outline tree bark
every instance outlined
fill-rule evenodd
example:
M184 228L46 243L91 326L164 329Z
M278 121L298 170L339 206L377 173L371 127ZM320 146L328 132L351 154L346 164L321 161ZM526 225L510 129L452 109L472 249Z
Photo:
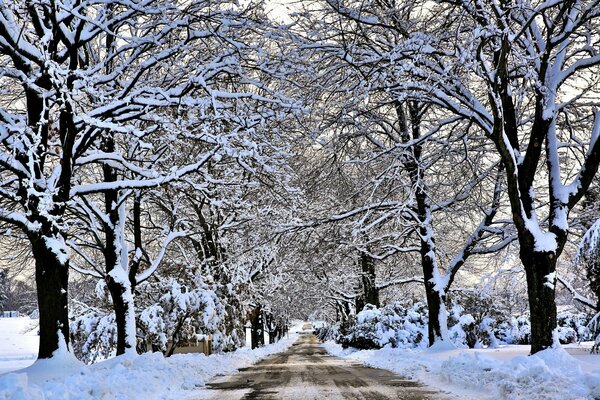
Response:
M539 252L535 251L527 244L521 243L520 256L522 262L526 273L528 297L530 312L531 334L531 352L532 354L550 347L554 344L553 334L557 326L557 309L555 299L555 280L554 275L556 268L556 258L553 252Z
M250 315L251 329L251 348L253 349L264 346L264 328L262 310L260 304L252 311Z
M61 261L53 249L49 245L47 240L63 240L41 235L31 238L33 256L35 257L37 293L39 312L39 342L38 359L45 359L50 358L63 342L68 349L69 339L69 327L67 293L69 263Z
M119 204L120 199L118 190L109 190L104 193L105 210L108 215L108 223L104 223L105 237L106 241L104 251L107 287L111 296L117 329L117 355L123 354L130 349L136 349L136 340L135 336L136 326L132 287L129 281L131 278L126 270L129 263L122 259L128 257L127 250L124 246L122 238L124 226L121 221L126 215L120 215ZM108 164L103 164L104 182L116 182L118 178L117 171ZM113 138L109 132L102 145L102 149L108 153L115 152L115 144Z
M371 304L378 308L380 307L379 294L378 290L375 285L376 274L375 271L375 263L373 258L367 252L361 252L360 259L363 294L363 300L365 304ZM356 311L359 311L358 307Z
M106 279L106 285L110 294L113 304L113 310L115 313L115 321L117 325L117 355L123 354L130 349L135 349L136 340L135 335L135 316L134 307L130 300L132 297L131 286L124 284L112 276L108 275Z
M445 304L445 295L440 294L434 287L435 285L432 281L434 268L433 261L424 250L427 246L421 246L421 256L423 273L427 304L428 306L428 340L429 346L433 346L438 341L444 340L446 337L447 328L445 325L447 318ZM443 322L445 326L441 326Z
M438 341L447 340L447 318L445 306L445 294L439 290L433 281L436 266L434 237L431 225L432 213L427 193L427 187L424 178L424 171L420 166L422 155L422 144L415 144L410 147L411 154L404 163L415 191L416 211L419 226L421 262L428 309L428 335L429 347ZM405 144L420 138L421 111L419 105L413 102L407 102L409 112L410 126L404 108L400 102L396 102L396 112L400 128L402 132L402 140Z

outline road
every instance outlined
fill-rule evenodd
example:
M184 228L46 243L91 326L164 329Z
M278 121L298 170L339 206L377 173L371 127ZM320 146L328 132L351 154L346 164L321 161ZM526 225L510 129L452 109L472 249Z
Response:
M212 400L253 399L267 400L276 399L305 400L320 399L360 399L377 400L392 399L415 400L446 399L442 394L423 387L418 383L401 377L385 370L370 368L329 355L320 345L314 335L303 335L287 351L271 356L248 368L241 369L239 373L229 377L224 377L207 385Z

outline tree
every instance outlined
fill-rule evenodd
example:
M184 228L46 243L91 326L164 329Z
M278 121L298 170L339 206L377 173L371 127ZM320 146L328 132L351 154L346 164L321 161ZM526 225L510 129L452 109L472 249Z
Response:
M223 70L231 71L230 59L224 57L206 69L184 71L176 68L174 62L179 54L191 55L190 46L221 34L218 27L206 30L205 23L223 26L215 14L205 18L204 9L212 8L212 1L197 2L182 9L168 1L59 3L44 0L30 3L14 2L0 4L0 52L4 68L1 79L11 99L25 99L5 102L0 112L3 174L1 220L21 229L29 239L36 264L37 293L40 310L40 358L48 358L69 339L67 305L69 260L69 251L65 242L69 231L68 208L73 199L103 193L112 231L107 231L108 251L120 253L117 227L123 220L122 208L125 191L156 186L177 179L198 169L214 155L214 151L203 152L180 169L165 168L163 175L155 167L137 166L116 149L117 144L133 142L143 147L166 132L173 132L171 139L191 132L173 131L187 110L198 105L194 95L219 103L219 98L230 97L228 93L212 89L210 79L216 79ZM106 276L110 278L115 299L128 298L130 283L121 263L124 254L106 257ZM134 173L117 180L116 171L129 171ZM100 179L94 167L104 168L104 177ZM165 109L180 109L180 115L170 114ZM239 97L254 97L249 92Z
M587 191L597 171L600 160L600 115L593 92L595 86L594 75L600 62L599 50L600 42L596 34L600 21L600 7L597 1L529 2L514 4L507 2L485 2L481 3L444 1L431 8L419 8L430 22L439 20L439 24L429 23L412 30L406 42L395 48L394 59L402 58L402 62L393 62L390 52L384 57L396 65L397 86L393 90L401 98L415 98L440 106L478 126L493 144L504 165L513 222L518 233L520 259L526 272L532 331L532 354L552 346L556 320L555 288L557 259L561 254L568 236L569 213ZM456 29L435 30L447 21L454 21Z

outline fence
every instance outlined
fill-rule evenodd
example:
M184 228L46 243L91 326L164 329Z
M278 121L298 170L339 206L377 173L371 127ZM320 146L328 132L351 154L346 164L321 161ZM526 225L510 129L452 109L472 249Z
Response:
M212 352L212 336L208 335L203 337L202 339L194 338L181 341L175 349L173 353L176 354L202 353L209 356Z

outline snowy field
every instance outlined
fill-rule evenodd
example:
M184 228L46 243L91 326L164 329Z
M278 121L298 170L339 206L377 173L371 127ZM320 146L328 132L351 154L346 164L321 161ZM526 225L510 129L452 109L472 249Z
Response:
M529 346L511 345L493 349L442 349L412 350L386 348L379 350L362 350L344 349L333 342L326 342L323 346L332 354L373 367L387 369L404 376L419 380L444 392L449 392L462 399L580 400L600 398L600 355L590 355L588 346L571 345L564 348L547 350L528 357Z
M38 343L34 321L27 318L0 319L0 367L3 373L0 377L0 400L84 400L183 399L197 399L203 397L205 383L216 376L235 373L238 368L246 367L271 354L284 351L296 340L297 335L293 334L277 343L253 350L246 347L232 353L207 356L203 354L182 354L166 358L160 353L148 353L138 356L121 356L89 366L84 365L68 355L62 354L51 361L34 362ZM32 325L34 330L30 331Z
M24 368L32 364L36 359L38 348L39 339L37 335L37 320L32 320L25 316L20 318L0 318L0 374Z

